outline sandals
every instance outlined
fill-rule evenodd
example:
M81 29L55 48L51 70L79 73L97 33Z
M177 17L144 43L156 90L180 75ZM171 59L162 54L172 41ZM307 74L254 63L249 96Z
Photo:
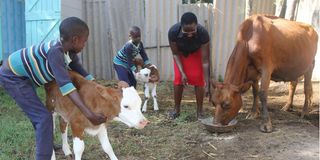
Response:
M168 114L168 119L172 120L175 119L180 116L180 113L177 113L177 112L173 110L174 111L170 111Z

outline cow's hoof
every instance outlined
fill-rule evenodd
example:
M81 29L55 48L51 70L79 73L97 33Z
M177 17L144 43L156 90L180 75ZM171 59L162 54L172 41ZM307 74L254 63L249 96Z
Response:
M287 105L283 106L281 110L286 111L292 111L293 105L289 104L285 104Z
M263 123L262 125L261 123L260 130L262 132L267 133L271 133L272 131L272 124L270 123Z
M257 119L259 117L259 113L257 112L251 112L247 114L246 119Z
M301 112L300 118L303 119L306 114L307 113Z

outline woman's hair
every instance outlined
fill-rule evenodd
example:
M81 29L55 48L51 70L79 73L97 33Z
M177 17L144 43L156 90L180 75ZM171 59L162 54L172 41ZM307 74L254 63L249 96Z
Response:
M89 30L89 29L86 23L80 19L76 17L71 17L64 19L61 23L59 29L60 33L60 37L64 39L62 40L70 40L68 39L74 36L83 36L83 34L88 32Z
M193 23L197 24L197 18L195 14L191 12L188 12L184 13L181 17L181 25L188 25Z

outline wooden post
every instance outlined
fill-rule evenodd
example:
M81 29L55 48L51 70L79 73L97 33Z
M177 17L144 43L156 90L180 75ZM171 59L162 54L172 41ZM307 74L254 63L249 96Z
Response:
M161 41L161 33L159 29L157 27L156 31L157 45L156 43L157 47L157 52L156 52L157 54L156 59L157 57L157 62L156 66L160 66L161 64L161 47L160 49Z

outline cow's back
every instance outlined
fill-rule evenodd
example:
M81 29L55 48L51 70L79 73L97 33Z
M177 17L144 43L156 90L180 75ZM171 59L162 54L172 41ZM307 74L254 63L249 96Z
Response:
M272 71L272 76L274 80L281 80L285 81L294 80L308 70L313 63L317 48L318 35L314 29L309 25L302 23L274 17L268 17L260 15L256 15L249 18L243 23L252 24L251 26L244 28L243 24L238 37L248 39L249 55L253 61L258 70L260 70L264 67L269 67Z

